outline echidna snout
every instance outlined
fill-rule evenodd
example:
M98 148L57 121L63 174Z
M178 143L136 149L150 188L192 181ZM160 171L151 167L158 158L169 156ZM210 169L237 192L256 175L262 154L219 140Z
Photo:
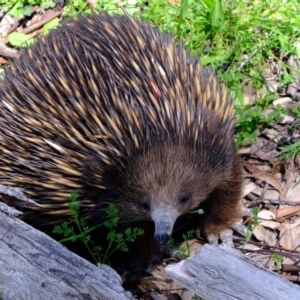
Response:
M171 209L168 209L168 207L161 205L160 207L152 212L152 218L155 224L155 230L154 239L157 244L162 245L168 242L169 239L172 233L174 223L179 215L179 213L177 213Z
M169 239L169 235L165 233L161 233L163 234L158 234L154 236L155 242L160 245L166 244L167 243Z

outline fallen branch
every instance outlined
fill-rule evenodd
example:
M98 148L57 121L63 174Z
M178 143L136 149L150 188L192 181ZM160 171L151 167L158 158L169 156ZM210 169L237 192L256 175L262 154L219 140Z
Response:
M300 299L300 287L288 281L278 274L266 269L238 251L224 245L218 247L206 244L200 250L198 255L180 262L178 264L170 265L166 268L166 274L171 278L198 295L203 299L208 300L248 299L269 300L283 300Z
M109 299L124 300L133 299L130 293L124 291L120 276L111 268L105 265L96 266L92 264L68 250L63 246L45 234L37 230L18 219L10 216L6 213L0 210L0 298L7 299L29 300L36 299L102 299Z

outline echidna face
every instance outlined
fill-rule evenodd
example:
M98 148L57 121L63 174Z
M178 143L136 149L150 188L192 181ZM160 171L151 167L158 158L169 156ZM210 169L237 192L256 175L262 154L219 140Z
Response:
M154 239L159 244L163 244L167 242L172 232L173 226L177 218L181 215L185 214L198 207L202 201L204 201L217 184L217 179L212 172L213 168L207 165L207 160L199 158L199 154L193 149L188 147L176 145L160 145L137 158L137 160L130 174L131 180L130 193L127 205L132 214L140 217L144 219L151 219L155 224L155 234Z

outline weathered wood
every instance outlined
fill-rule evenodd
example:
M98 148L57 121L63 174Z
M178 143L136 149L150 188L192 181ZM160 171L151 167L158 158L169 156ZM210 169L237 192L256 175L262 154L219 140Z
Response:
M61 245L43 233L37 230L18 219L10 216L7 213L0 211L0 297L11 300L54 299L109 299L124 300L132 299L131 294L123 289L120 276L112 269L104 264L99 267L92 264L71 252Z
M226 300L230 299L251 300L292 300L300 299L300 287L288 281L278 274L266 269L261 265L234 249L224 245L220 246L204 245L200 250L199 254L193 257L174 265L169 265L166 269L166 274L171 278L198 295L203 299L208 300Z

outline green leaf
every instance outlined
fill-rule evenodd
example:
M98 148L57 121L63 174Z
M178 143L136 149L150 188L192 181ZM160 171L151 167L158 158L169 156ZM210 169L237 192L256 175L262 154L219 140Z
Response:
M188 14L189 0L182 0L181 5L179 11L179 18L182 22L185 19Z
M44 23L43 29L44 27L44 34L50 33L48 32L52 30L54 30L52 29L57 28L60 22L59 18L57 17L53 19L45 24Z
M107 235L107 239L112 242L116 239L116 234L114 230L112 231L110 231Z
M118 209L114 204L110 203L109 204L108 208L106 212L109 217L113 217L117 215L118 213Z
M54 1L48 1L46 2L42 2L40 6L41 10L43 10L49 8L54 8L56 5Z
M24 47L24 48L34 43L34 39L32 38L28 35L24 33L18 32L13 32L8 35L8 39L9 43L13 46L20 47Z
M221 9L220 0L215 0L214 9L212 15L212 27L217 29L218 28L219 28L223 18L222 17L222 13Z
M75 191L71 191L70 196L70 201L75 202L77 200L78 196L77 192Z
M18 17L19 14L18 13L19 8L23 6L22 1L16 1L14 6L6 13L15 17Z

